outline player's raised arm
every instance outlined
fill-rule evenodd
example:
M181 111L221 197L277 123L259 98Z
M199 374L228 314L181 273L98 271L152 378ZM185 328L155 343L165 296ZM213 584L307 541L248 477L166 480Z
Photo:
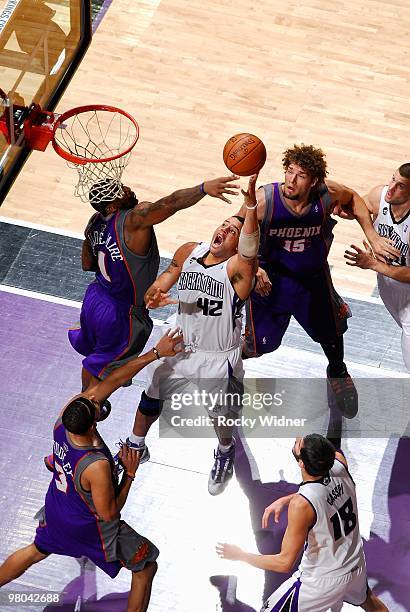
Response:
M264 513L262 517L262 528L264 529L268 528L269 518L273 513L274 522L278 524L281 513L284 509L289 506L290 502L298 493L294 493L287 496L282 497L276 500L269 505L265 508Z
M369 269L401 282L406 283L410 283L410 268L407 266L395 266L379 260L374 256L370 247L364 240L363 242L364 250L353 244L349 247L354 250L345 249L344 257L347 265L357 267L364 269Z
M171 299L168 292L177 281L181 273L184 262L189 256L198 243L190 242L183 245L177 249L168 267L154 282L148 289L144 296L144 301L148 309L153 309L170 304L175 304L179 301Z
M118 518L125 503L139 464L140 455L136 450L130 449L124 444L119 453L120 461L124 468L124 473L116 495L113 487L112 480L112 474L108 460L95 461L84 470L81 476L81 484L88 490L90 490L95 508L99 517L105 521L110 521Z
M259 222L262 222L265 212L265 192L262 187L258 189L257 188L256 192L257 210L257 217ZM246 217L246 205L245 199L240 209L236 214L237 216Z
M92 271L96 272L98 269L98 262L96 257L93 252L91 244L87 237L85 238L82 245L81 262L83 271Z
M232 284L236 292L240 299L247 299L253 287L258 266L258 262L257 258L259 247L260 234L257 211L258 205L255 190L256 181L258 175L256 174L250 177L247 191L242 191L244 198L245 219L239 236L238 249L237 255L229 260L227 271Z
M82 395L96 400L100 403L110 396L114 391L120 387L127 381L131 379L144 367L153 361L162 357L170 356L174 356L182 350L181 344L183 337L179 329L170 331L161 338L155 347L146 353L130 360L123 365L113 370L104 380L100 381L86 391Z
M239 547L229 544L217 544L217 553L222 558L243 561L257 568L280 573L286 573L290 572L301 553L302 553L309 529L315 521L315 513L308 501L298 494L291 501L289 505L288 516L288 525L282 542L281 553L273 555L263 555L245 552Z
M384 261L386 257L395 258L399 256L399 251L393 246L391 241L380 236L375 229L367 206L365 202L357 192L352 189L333 181L325 181L333 204L337 205L342 210L344 208L349 210L360 225L369 242L376 257L380 258Z
M99 213L94 213L90 219L85 229L84 234L85 238L82 245L82 252L81 257L82 269L85 271L98 271L98 261L96 256L93 250L91 239L89 231L93 223L98 216Z
M141 202L133 209L130 218L131 226L135 229L149 227L162 222L180 210L191 207L202 199L207 195L231 203L231 200L226 197L226 195L237 196L240 185L235 182L239 177L233 174L226 177L221 177L203 182L201 185L186 189L178 190L166 196L155 202Z

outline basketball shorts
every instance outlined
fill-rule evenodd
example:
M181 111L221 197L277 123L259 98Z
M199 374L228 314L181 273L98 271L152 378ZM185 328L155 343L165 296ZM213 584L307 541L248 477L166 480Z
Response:
M96 538L91 541L84 539L80 542L76 540L65 537L63 524L57 532L48 526L44 520L40 520L36 533L34 544L39 551L44 554L56 554L79 558L83 556L88 558L98 567L112 578L116 577L122 567L135 572L141 571L148 562L155 561L160 553L157 547L149 540L139 534L125 522L121 520L119 524L119 530L114 542L110 544L110 556L103 546L101 540Z
M364 562L360 562L358 566L348 573L338 577L304 578L299 570L281 585L268 599L262 607L261 612L326 612L331 608L332 612L339 612L342 608L344 602L357 606L361 605L366 601L368 589L366 568Z
M152 329L152 322L146 309L124 304L110 297L98 283L94 282L89 285L83 301L80 318L80 328L69 330L68 335L70 343L77 352L85 356L83 363L84 368L95 377L103 378L113 369L120 366L130 359L139 355L148 339Z
M402 330L402 335L401 340L403 359L406 367L410 372L410 284L401 282L378 273L377 277L379 293L385 306L391 315Z
M162 400L166 402L176 395L200 393L213 394L220 394L218 398L227 398L226 401L216 402L212 409L205 401L204 405L210 416L224 415L239 410L242 403L237 401L243 392L242 380L244 375L241 354L242 350L240 346L223 352L193 351L182 352L173 357L167 357L151 363L144 368L143 372L145 383L145 392L148 397ZM172 327L165 325L154 331L153 335L158 339ZM232 402L228 401L233 398L231 394L235 395ZM152 344L152 337L147 346Z
M272 289L269 295L265 297L258 295L254 290L246 304L245 353L249 356L256 356L274 351L279 347L290 321L292 315L314 341L320 343L332 343L347 330L347 318L351 316L350 308L337 293L333 286L328 266L318 272L302 279L276 274L271 275Z

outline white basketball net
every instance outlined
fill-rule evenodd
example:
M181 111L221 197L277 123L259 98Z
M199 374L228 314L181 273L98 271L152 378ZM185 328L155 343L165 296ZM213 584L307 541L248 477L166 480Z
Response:
M93 203L97 204L103 201L109 201L123 195L122 184L122 174L130 159L131 151L124 153L132 144L135 139L137 128L127 116L117 112L99 109L94 109L89 111L81 112L66 119L57 129L54 136L56 143L65 151L78 158L78 162L65 160L68 166L77 170L79 179L74 192L83 202L89 202L89 190L98 183L98 190L93 195ZM112 161L100 161L100 160L116 156ZM80 164L81 159L97 161L88 161Z

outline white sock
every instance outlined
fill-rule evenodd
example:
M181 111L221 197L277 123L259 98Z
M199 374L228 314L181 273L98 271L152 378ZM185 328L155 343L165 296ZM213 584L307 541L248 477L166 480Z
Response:
M226 453L232 448L233 444L233 439L232 442L228 445L226 446L222 445L219 441L218 448L222 453Z
M145 436L136 436L135 434L131 433L131 434L129 437L130 442L131 442L139 447L141 447L145 445Z

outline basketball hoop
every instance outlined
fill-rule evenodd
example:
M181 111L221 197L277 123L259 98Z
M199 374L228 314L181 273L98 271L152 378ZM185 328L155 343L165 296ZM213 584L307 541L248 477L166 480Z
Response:
M89 190L98 183L99 188L93 196L93 202L97 204L102 201L111 200L122 195L122 173L129 161L131 152L139 138L139 126L133 117L126 112L116 107L101 105L90 105L74 108L58 116L53 126L53 135L52 142L55 152L66 160L68 166L77 170L79 179L74 193L84 202L89 202Z

